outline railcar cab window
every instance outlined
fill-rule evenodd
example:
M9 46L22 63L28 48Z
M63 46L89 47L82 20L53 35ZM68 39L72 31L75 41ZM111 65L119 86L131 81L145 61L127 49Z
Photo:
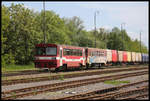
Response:
M36 55L45 55L46 54L45 49L44 47L36 47Z
M57 55L57 48L55 47L45 47L47 48L43 47L36 47L36 55Z
M57 51L56 47L47 47L46 50L46 55L57 55Z

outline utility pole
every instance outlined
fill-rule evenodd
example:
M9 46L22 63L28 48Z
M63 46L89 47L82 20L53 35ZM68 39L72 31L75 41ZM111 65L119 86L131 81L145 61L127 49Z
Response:
M46 39L45 26L45 1L43 1L43 7L44 11L43 22L43 28L44 40L44 45L46 43Z
M122 25L124 24L125 26L125 23L123 23L122 22L121 27L122 39L124 43L124 35L122 31L123 29ZM124 47L124 46L122 42L122 51Z
M140 31L140 53L141 51L141 32L143 31Z
M95 36L95 49L96 47L96 13L99 13L99 11L95 11L94 15L94 19L95 31L94 30Z

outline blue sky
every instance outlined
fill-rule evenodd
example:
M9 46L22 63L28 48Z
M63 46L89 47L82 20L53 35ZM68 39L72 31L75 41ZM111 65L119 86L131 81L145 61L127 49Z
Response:
M133 39L137 38L139 41L140 37L140 31L142 31L142 35L141 39L144 44L148 47L149 41L149 31L148 29L149 25L148 20L149 22L148 15L148 3L150 2L66 2L68 1L62 2L50 2L50 1L45 3L45 9L47 10L51 10L53 11L61 17L61 18L64 17L70 18L74 16L78 16L82 20L86 30L90 30L94 29L94 13L95 11L99 11L99 14L97 14L97 20L96 24L97 28L102 27L106 28L107 29L111 29L114 27L122 28L121 27L121 23L125 23L125 25L123 25L123 28L126 29L127 32L129 36ZM43 2L31 2L28 1L24 2L13 2L14 4L23 3L25 7L29 8L39 12L43 9ZM10 6L12 2L4 2L4 1L1 3L7 6Z

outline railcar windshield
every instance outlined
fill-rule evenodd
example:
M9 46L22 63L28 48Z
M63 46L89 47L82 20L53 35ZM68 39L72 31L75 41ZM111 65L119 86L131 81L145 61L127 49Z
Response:
M43 47L36 47L36 55L46 55L45 48Z
M46 55L56 55L57 54L57 50L56 47L47 47L46 50Z
M36 47L36 55L57 55L57 48L55 47L45 47L47 48L43 47Z

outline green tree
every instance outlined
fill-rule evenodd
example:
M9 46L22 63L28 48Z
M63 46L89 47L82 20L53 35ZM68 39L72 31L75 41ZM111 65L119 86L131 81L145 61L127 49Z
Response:
M4 49L5 54L9 53L11 51L16 61L14 61L18 64L28 64L31 60L33 56L31 54L31 47L33 47L32 41L32 37L33 37L35 33L34 30L34 15L33 11L30 10L24 7L23 4L19 4L15 5L13 4L9 7L8 8L10 16L10 19L8 27L8 31L5 35L6 38L7 36L7 39L4 44L8 45Z
M6 51L5 48L6 50L8 45L4 43L6 43L8 39L7 36L7 34L9 31L10 18L10 14L8 8L3 5L2 8L2 21L1 36L1 41L2 39L1 47L1 53L2 63L2 67L6 67L4 66L9 63L12 64L14 64L15 60L14 62L14 56L12 54L12 49L10 49Z
M123 47L123 43L122 38L120 32L120 31L116 26L115 29L114 27L108 36L107 48L110 49L120 50L125 49Z
M83 22L79 17L75 16L69 19L67 18L63 18L63 19L65 23L65 27L66 25L68 32L67 30L67 35L68 35L70 40L72 41L71 45L79 46L79 41L78 43L79 39L78 41L80 35L83 36L81 35L83 30L84 30Z
M43 16L44 18L44 13L43 11L37 15L36 20L38 24L37 28L38 27L37 31L38 30L40 32L42 37L41 36L42 41L44 38L44 34L43 32L44 26L43 24L45 24L45 25L46 41L46 43L50 43L61 44L70 44L70 41L66 33L66 27L63 20L58 16L60 15L56 15L53 11L45 11L45 23L44 23Z

